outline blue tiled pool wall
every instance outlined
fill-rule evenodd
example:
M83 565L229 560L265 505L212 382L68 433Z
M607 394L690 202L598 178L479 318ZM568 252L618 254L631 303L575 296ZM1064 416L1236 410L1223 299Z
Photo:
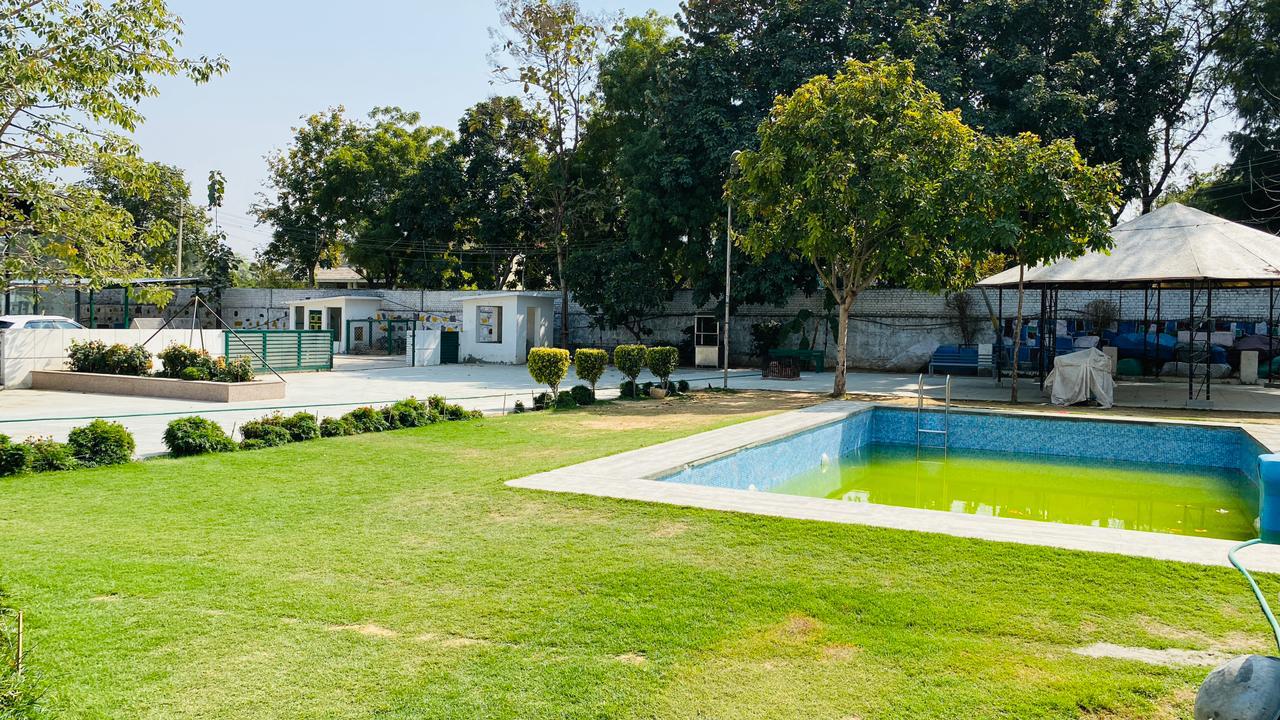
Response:
M1115 422L952 411L950 418L949 446L956 449L1049 455L1082 459L1110 460L1236 469L1258 484L1257 456L1266 450L1242 430L1190 425ZM665 481L729 488L767 490L799 474L820 467L824 460L834 461L870 444L916 445L916 415L915 410L877 407L855 413L846 419L685 468L667 477ZM941 429L943 420L941 412L925 412L924 427ZM941 445L941 436L927 435L922 438L923 445Z

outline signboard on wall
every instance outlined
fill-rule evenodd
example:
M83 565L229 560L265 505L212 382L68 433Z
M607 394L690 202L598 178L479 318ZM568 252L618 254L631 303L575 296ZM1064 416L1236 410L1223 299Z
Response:
M501 343L502 306L483 306L477 306L477 327L476 342L481 343Z

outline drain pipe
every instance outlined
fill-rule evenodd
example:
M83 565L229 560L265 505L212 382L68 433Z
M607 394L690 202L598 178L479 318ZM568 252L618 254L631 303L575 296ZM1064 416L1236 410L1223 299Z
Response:
M1280 658L1246 654L1236 658L1211 672L1198 691L1194 711L1195 720L1275 720L1280 717ZM1239 551L1258 544L1280 545L1280 453L1259 456L1260 496L1259 538L1247 541L1229 551L1228 560L1245 577L1271 629L1278 651L1280 651L1280 627L1264 595L1252 576L1236 556Z

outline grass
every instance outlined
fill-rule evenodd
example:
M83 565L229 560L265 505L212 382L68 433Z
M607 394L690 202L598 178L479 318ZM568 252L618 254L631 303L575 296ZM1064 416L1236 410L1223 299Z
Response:
M0 583L27 612L32 664L52 687L51 710L70 718L908 718L1184 718L1205 668L1172 668L1077 656L1071 649L1095 642L1235 651L1267 651L1265 627L1241 579L1229 570L857 527L738 515L510 489L507 479L759 416L759 405L726 395L690 403L628 403L563 413L529 414L234 454L11 479L0 483Z

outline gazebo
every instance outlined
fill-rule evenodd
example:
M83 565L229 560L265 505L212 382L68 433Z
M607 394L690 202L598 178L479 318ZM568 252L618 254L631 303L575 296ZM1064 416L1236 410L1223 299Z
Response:
M1269 292L1267 334L1275 344L1276 286L1280 278L1280 238L1175 202L1112 228L1113 248L1108 252L1092 252L1080 257L1023 269L1022 287L1040 291L1041 328L1051 319L1056 327L1059 290L1142 290L1144 294L1143 343L1150 334L1151 321L1159 328L1165 312L1162 302L1163 290L1186 289L1188 298L1187 318L1192 345L1204 338L1204 363L1191 361L1188 374L1188 404L1197 402L1196 379L1198 366L1204 364L1202 383L1205 403L1211 402L1211 354L1214 325L1213 299L1215 290L1264 287ZM1000 289L1003 302L1003 290L1018 287L1020 268L1014 267L978 282L980 287ZM1042 379L1050 354L1041 352L1039 367ZM1155 318L1150 317L1150 297L1155 294Z

